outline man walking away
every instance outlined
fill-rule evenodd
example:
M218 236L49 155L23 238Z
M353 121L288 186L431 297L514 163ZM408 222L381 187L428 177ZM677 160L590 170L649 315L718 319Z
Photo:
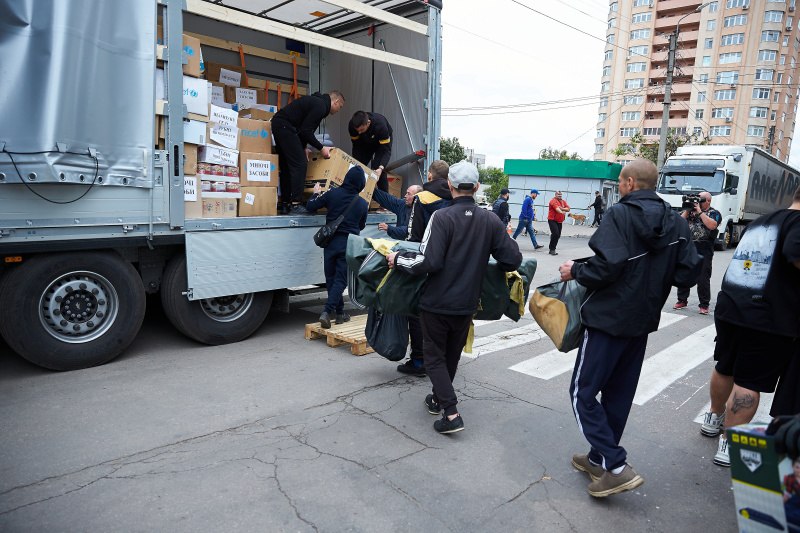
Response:
M699 299L699 313L705 315L709 314L709 309L711 296L710 283L712 272L712 264L714 249L714 244L717 234L717 228L722 219L721 214L711 207L711 194L704 191L699 194L700 202L695 204L692 209L684 209L681 213L681 217L687 220L693 240L699 254L703 255L703 265L700 277L697 283L697 291ZM688 307L689 288L678 288L678 300L673 308L677 310Z
M595 255L581 263L568 261L559 267L562 281L573 279L588 289L588 295L580 311L585 331L573 372L570 389L571 403L579 428L590 445L589 454L575 454L571 460L574 467L589 474L592 480L588 487L590 496L604 497L638 487L644 481L627 462L627 454L620 442L629 414L639 378L649 333L657 330L663 306L673 285L687 288L695 283L700 269L701 259L691 241L688 227L655 192L657 173L655 165L648 160L637 159L623 167L619 181L620 202L607 211L605 221L589 240L589 245ZM599 392L602 397L601 403L596 399Z
M373 199L384 208L389 210L397 216L396 225L390 225L383 223L378 224L379 230L387 232L388 236L394 239L401 240L406 240L408 229L407 225L414 199L417 193L422 192L422 187L418 185L411 185L407 190L403 199L397 198L386 192L376 189L373 195Z
M781 376L789 364L791 357L800 357L800 188L798 188L789 207L761 217L748 226L724 275L715 313L717 335L714 358L717 362L710 379L711 410L705 416L701 431L704 436L716 437L723 429L750 422L757 411L761 394L774 392L780 376L781 389L773 400L772 414L795 414L793 397L795 390L788 395ZM722 433L713 463L722 466L730 466L727 437ZM790 382L797 380L787 376Z
M389 266L415 275L429 274L420 299L420 318L423 330L425 367L432 384L433 392L424 399L429 413L436 415L443 413L442 418L434 423L434 430L443 434L458 432L465 428L457 407L457 398L452 384L461 354L466 342L473 316L477 309L483 279L490 255L496 259L499 268L505 271L513 271L521 264L522 256L516 243L509 238L502 223L495 215L477 207L473 197L479 186L477 166L464 161L450 167L449 186L453 200L452 205L433 213L418 252L391 253L387 257Z
M372 168L379 177L377 189L388 193L388 180L385 169L389 162L392 150L392 128L388 121L382 114L357 111L350 120L348 127L353 147L352 156L363 164Z
M505 188L500 190L500 194L492 206L492 211L498 216L505 226L508 226L511 218L509 212L508 200L510 195L509 189Z
M305 149L308 144L319 150L324 158L329 158L331 147L325 147L317 139L314 133L324 118L337 112L343 107L345 99L339 91L334 90L327 94L316 93L299 98L280 109L271 120L273 137L274 137L279 157L279 169L282 209L283 214L300 215L307 214L307 210L301 206L308 159Z
M566 201L562 200L562 191L556 191L555 196L548 204L548 224L551 234L549 244L549 255L557 255L556 248L561 235L562 227L563 223L570 208Z
M518 226L513 234L513 238L515 241L517 237L524 229L530 237L533 246L535 250L543 247L543 245L538 245L532 223L535 219L535 212L533 206L533 201L538 197L539 191L535 188L530 190L529 194L523 201L520 213Z
M331 318L334 314L338 325L350 320L350 316L344 312L344 302L342 296L347 284L346 246L348 235L359 235L366 224L368 205L365 199L358 199L351 209L349 207L354 198L358 197L365 185L366 179L362 167L355 166L348 171L341 187L333 188L320 195L321 184L315 184L314 193L307 203L307 209L312 213L321 208L327 208L326 222L332 222L341 215L345 215L332 240L324 250L324 270L328 295L324 310L319 319L322 328L331 328Z
M590 227L598 227L602 218L603 205L603 201L599 191L595 191L595 197L593 203L588 206L587 209L594 208L594 219Z

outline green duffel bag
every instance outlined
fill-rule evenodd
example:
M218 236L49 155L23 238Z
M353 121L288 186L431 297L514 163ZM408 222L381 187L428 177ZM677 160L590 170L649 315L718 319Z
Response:
M479 304L479 308L475 316L476 320L498 320L504 315L515 321L519 320L524 312L529 293L531 282L538 266L535 258L524 259L517 271L519 278L498 269L495 259L490 259L489 265L483 279ZM522 292L514 284L516 280L520 280L522 284Z

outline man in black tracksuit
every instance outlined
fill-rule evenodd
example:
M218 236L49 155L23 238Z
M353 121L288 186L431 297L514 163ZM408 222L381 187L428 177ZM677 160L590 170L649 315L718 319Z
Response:
M352 154L355 159L374 170L379 177L377 188L388 193L388 179L384 170L390 159L392 148L392 128L388 121L382 114L357 111L349 122L349 132L353 146Z
M482 283L490 254L502 270L513 271L521 264L522 256L516 243L507 235L505 226L495 215L476 206L473 196L479 187L477 167L467 162L460 162L450 167L449 184L453 199L451 205L433 213L418 252L391 253L387 257L389 266L415 275L429 274L420 299L420 316L424 337L424 351L425 367L433 385L433 394L426 396L425 403L431 415L443 412L442 419L436 421L433 428L440 433L452 433L465 429L457 408L457 398L452 384L461 354L466 342L473 316L477 309Z
M344 98L339 91L332 91L328 94L315 93L295 100L279 110L271 119L272 131L279 157L279 174L283 212L298 215L307 214L306 209L301 206L308 159L304 148L309 145L319 150L324 158L329 158L331 147L325 147L317 139L314 133L324 118L337 112L344 106Z
M588 244L595 254L585 262L568 261L559 267L562 281L573 279L587 288L587 297L580 310L585 332L578 354L571 382L571 402L578 425L591 447L587 455L573 455L572 463L575 468L588 473L593 480L588 489L591 496L604 497L642 485L643 479L626 463L627 455L620 442L636 391L649 333L657 330L662 308L673 286L690 287L696 283L702 262L691 240L687 225L655 192L657 170L651 161L639 159L624 166L619 179L620 201L607 212L601 225ZM598 393L602 393L602 402L597 401Z
M320 322L323 328L329 328L331 324L331 316L335 313L336 323L340 324L349 321L350 317L344 312L343 292L347 285L346 247L349 234L358 235L366 224L368 205L367 201L358 197L365 185L366 179L362 167L355 166L348 171L341 187L335 187L320 195L320 184L315 184L314 193L307 203L307 208L311 213L323 207L327 208L326 222L334 221L344 213L344 218L332 240L324 250L324 268L328 295L324 310L320 317ZM353 206L349 207L355 198L358 198Z

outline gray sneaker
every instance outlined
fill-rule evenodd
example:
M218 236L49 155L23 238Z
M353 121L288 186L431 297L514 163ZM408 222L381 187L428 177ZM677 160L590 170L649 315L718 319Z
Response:
M722 414L718 415L709 411L705 415L703 423L700 430L702 435L709 437L717 437L722 431L726 413L724 411Z
M588 489L589 494L594 497L606 497L615 494L634 489L644 483L644 479L636 473L630 465L626 464L621 472L616 475L609 471L605 471L599 479L589 484Z
M713 463L719 466L725 467L729 467L731 466L727 439L724 434L720 436L718 445L718 449L713 459Z
M590 477L592 481L598 481L605 471L602 466L593 464L589 459L587 454L573 454L571 465L576 469L582 472L586 472Z

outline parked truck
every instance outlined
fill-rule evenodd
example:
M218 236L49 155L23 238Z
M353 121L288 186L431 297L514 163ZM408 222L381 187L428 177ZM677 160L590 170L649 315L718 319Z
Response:
M737 243L746 225L760 216L789 206L794 192L800 184L800 173L796 170L757 147L744 145L703 145L679 147L675 156L668 158L660 172L657 194L677 210L681 210L683 196L706 191L712 194L712 207L720 212L723 221L719 225L715 248L721 250Z
M108 362L123 352L138 334L145 312L146 294L159 293L166 316L180 332L202 343L217 345L243 340L260 328L270 308L288 309L287 288L324 283L322 252L311 239L325 216L185 217L184 127L192 117L185 98L197 96L184 77L186 66L197 60L183 42L187 35L201 40L202 62L238 65L243 84L263 90L268 104L285 105L290 97L338 89L347 97L344 112L323 122L320 132L346 151L351 147L346 125L354 110L379 111L394 125L394 159L417 153L400 172L407 183L421 182L427 162L437 157L440 119L441 1L393 0L377 4L350 0L261 2L245 0L138 0L134 2L109 2L102 0L0 0L0 117L0 318L0 334L11 349L36 365L55 370L78 369ZM377 233L377 224L393 218L373 213L368 216L368 230ZM156 115L164 118L164 134L160 150Z

